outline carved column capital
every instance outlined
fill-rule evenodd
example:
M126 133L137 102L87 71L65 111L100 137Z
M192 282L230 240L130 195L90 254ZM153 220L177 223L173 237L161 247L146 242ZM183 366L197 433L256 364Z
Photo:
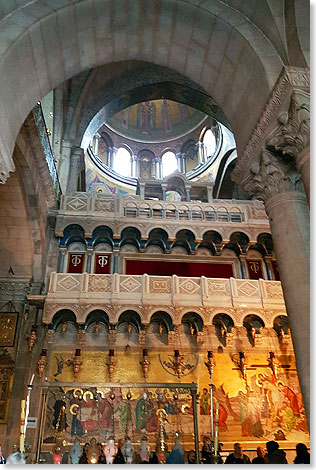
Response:
M250 174L242 183L246 191L258 199L262 200L266 203L271 198L279 194L291 192L296 192L304 194L304 190L300 175L297 173L294 161L290 158L281 159L272 152L265 148L261 151L261 156L258 162L253 163L250 167Z
M309 145L310 141L310 96L306 92L300 91L294 91L292 93L288 110L280 113L277 120L278 124L274 131L267 137L266 143L269 148L273 148L277 151L281 151L284 156L292 156L298 165L301 154Z

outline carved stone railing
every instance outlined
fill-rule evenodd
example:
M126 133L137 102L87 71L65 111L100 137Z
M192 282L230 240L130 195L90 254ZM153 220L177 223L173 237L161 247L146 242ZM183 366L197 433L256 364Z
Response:
M111 219L122 218L160 219L171 220L185 220L194 222L198 221L205 222L216 221L220 223L262 223L268 225L268 220L263 205L260 201L214 200L210 203L202 203L197 201L185 202L176 202L149 200L142 200L137 196L119 197L115 196L99 195L92 196L87 193L78 193L71 196L61 196L60 213L66 215L84 214L96 216L103 216L105 212Z
M281 283L277 281L239 279L207 278L203 276L199 278L179 277L175 275L171 276L128 275L118 274L108 275L55 273L51 274L49 290L45 298L43 317L44 323L50 323L55 313L63 309L70 309L76 314L78 322L84 322L88 314L95 309L101 309L111 314L110 322L116 322L122 311L130 309L140 312L144 323L149 322L152 314L159 309L167 312L173 317L173 321L177 324L179 312L193 311L201 315L205 324L211 324L213 316L218 313L226 313L233 317L236 326L242 326L244 317L252 313L257 314L264 320L266 327L273 326L273 320L279 315L286 315Z

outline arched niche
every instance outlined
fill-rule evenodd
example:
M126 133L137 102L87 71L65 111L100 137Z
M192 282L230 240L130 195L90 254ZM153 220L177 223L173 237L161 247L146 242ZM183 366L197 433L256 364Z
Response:
M203 330L203 320L201 316L197 313L195 312L188 312L183 315L183 316L181 320L182 325L184 325L184 330L185 334L190 335L192 336L197 334L198 332L202 332Z

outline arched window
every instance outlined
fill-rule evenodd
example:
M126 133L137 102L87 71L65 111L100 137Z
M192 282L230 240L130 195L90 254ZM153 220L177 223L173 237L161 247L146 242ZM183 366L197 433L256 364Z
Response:
M168 151L163 154L162 159L163 177L164 177L174 172L178 167L177 163L177 159L175 153L171 151Z
M125 148L124 147L120 147L117 151L114 158L113 166L113 170L117 172L119 174L127 177L131 176L131 155L129 151Z
M203 142L206 154L206 158L212 156L215 151L216 147L216 139L211 129L207 129L205 133L203 138Z

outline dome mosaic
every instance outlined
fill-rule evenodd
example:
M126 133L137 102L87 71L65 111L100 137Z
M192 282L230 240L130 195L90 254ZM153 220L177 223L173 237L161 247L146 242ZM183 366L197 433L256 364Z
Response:
M207 119L207 115L193 108L183 104L164 99L148 101L133 105L117 113L108 119L105 125L118 134L124 137L138 142L153 143L170 141L181 137L185 135L198 127Z

